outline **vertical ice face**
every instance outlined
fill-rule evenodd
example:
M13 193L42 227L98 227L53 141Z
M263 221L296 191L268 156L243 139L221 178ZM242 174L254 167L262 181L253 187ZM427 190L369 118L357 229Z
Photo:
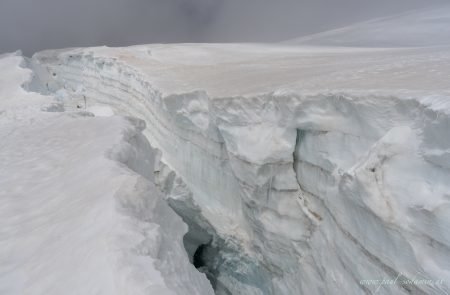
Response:
M124 51L120 60L115 60L115 51L106 49L42 53L34 58L39 66L58 74L48 80L52 92L59 89L65 93L60 100L68 108L83 96L87 97L88 105L108 105L115 113L139 117L147 122L146 138L161 151L162 158L156 163L155 180L170 205L190 227L184 242L190 261L209 277L218 294L326 294L338 290L343 294L382 292L386 294L437 294L448 291L449 242L446 230L449 192L447 154L449 147L445 131L449 123L446 93L437 91L434 96L394 90L372 91L354 90L335 93L286 91L213 98L204 91L192 91L167 94L165 81L156 80L162 91L152 84L153 68L128 61L140 56L141 48ZM434 284L406 283L420 278L430 280ZM397 284L372 283L384 279L397 279ZM151 49L156 57L158 49Z
M449 226L450 166L450 90L448 84L450 57L448 44L429 42L426 47L391 48L313 47L276 45L210 44L155 45L112 49L104 47L41 52L32 59L33 70L39 75L36 83L42 86L41 92L54 94L58 103L52 107L70 112L89 111L98 115L125 115L145 120L147 128L129 144L143 149L125 149L116 155L129 155L120 159L144 178L154 183L166 201L188 226L183 241L186 253L180 254L181 244L172 245L170 239L173 231L179 236L183 227L179 218L161 219L161 231L162 263L159 270L166 284L177 294L183 294L190 276L199 277L198 286L204 286L206 276L192 272L194 265L208 277L217 294L445 294L449 292L450 246ZM419 18L424 32L446 21L448 13L422 13ZM401 24L386 37L388 42L400 34L409 42L418 38L401 33L412 17L408 16L399 22L392 18L386 22ZM358 36L352 29L315 36L322 41L331 41L340 36ZM162 210L137 208L140 214L172 212L161 203ZM148 159L143 136L159 151ZM381 22L368 23L369 30L390 29ZM178 268L177 259L182 259L184 264Z
M19 54L0 56L0 139L0 198L1 202L0 217L0 261L2 272L0 276L0 294L149 294L213 294L213 290L205 275L199 273L189 261L183 245L183 237L187 230L186 226L167 204L155 183L154 172L157 153L150 145L142 133L146 123L139 119L116 116L107 118L97 117L83 110L78 112L64 112L64 107L51 96L46 96L24 90L41 88L45 93L45 85L35 79L24 58Z

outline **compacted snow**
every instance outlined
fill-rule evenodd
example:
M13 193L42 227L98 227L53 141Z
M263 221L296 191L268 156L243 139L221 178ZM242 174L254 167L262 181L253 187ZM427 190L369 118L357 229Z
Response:
M29 81L31 71L23 68L26 64L22 56L10 55L0 58L2 73L0 81L0 123L0 197L1 201L0 214L0 259L1 265L0 294L183 294L212 294L212 289L204 275L196 271L188 260L182 244L182 237L187 229L178 216L170 209L153 183L153 172L156 154L140 131L146 126L143 121L116 116L109 118L95 117L91 114L82 112L74 113L44 112L50 106L42 105L43 111L37 107L44 102L52 104L50 98L24 91L20 85Z
M443 24L450 25L450 6L367 23L282 44L204 44L146 45L123 48L84 48L44 51L27 60L18 54L0 56L0 194L1 202L0 259L0 294L166 294L220 294L446 294L450 292L450 46L450 33ZM417 30L405 30L412 22Z

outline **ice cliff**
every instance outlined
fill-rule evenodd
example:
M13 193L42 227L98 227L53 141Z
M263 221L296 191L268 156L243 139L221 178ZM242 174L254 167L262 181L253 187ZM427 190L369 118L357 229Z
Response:
M79 125L108 124L100 135L108 137L121 132L116 115L138 118L146 122L145 137L135 135L133 159L124 161L130 157L129 149L113 153L139 176L133 176L138 195L147 191L161 195L172 209L148 196L124 205L138 221L160 223L158 241L163 241L158 255L149 250L149 256L160 261L159 272L173 294L213 294L206 278L194 269L188 260L207 276L217 294L447 294L450 290L450 89L450 45L437 44L424 47L408 45L403 48L341 47L298 45L191 44L138 46L126 48L90 48L46 51L35 55L27 65L36 74L27 87L52 101L46 110L57 110L72 114L81 112L110 118L84 118ZM171 210L175 211L189 227L184 239L185 254L180 248L183 226ZM135 268L141 281L145 281L145 268ZM136 238L124 233L123 243L130 243ZM90 138L90 127L86 126L81 133ZM437 19L449 19L440 10ZM104 177L100 183L117 183ZM139 227L141 235L149 234L147 229ZM171 245L171 234L180 244ZM47 121L52 128L61 123Z
M28 92L24 88L34 88L33 75L23 57L14 54L0 57L0 139L0 224L0 294L200 294L211 293L212 289L205 277L190 264L181 239L188 228L177 215L171 210L154 184L153 168L158 152L152 148L141 132L145 127L145 122L137 119L116 116L108 118L94 117L92 113L82 112L62 112L50 97Z

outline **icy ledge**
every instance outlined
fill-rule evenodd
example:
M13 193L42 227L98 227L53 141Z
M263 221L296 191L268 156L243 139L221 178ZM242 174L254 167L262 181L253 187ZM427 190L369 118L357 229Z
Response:
M163 95L140 69L127 64L126 59L109 58L87 51L77 50L64 52L48 52L35 55L34 61L49 92L59 94L59 102L67 111L87 101L87 107L97 105L108 106L113 113L129 115L145 120L148 126L144 133L150 142L162 152L162 159L156 170L157 183L172 206L190 226L191 231L185 244L192 260L196 248L202 245L208 248L201 253L207 272L212 272L217 294L372 294L445 294L449 292L450 270L450 174L449 97L444 94L408 96L396 92L385 94L360 91L315 93L279 92L240 97L211 97L204 91ZM372 285L363 280L393 279L403 283ZM433 284L407 283L419 279L433 280Z
M155 294L212 294L213 290L207 279L190 264L182 242L187 227L162 198L162 194L154 184L153 169L158 152L152 148L142 133L146 123L141 120L118 116L107 118L96 117L86 112L68 113L54 112L61 109L52 104L52 98L22 89L37 87L31 79L33 75L20 55L9 55L0 57L0 137L0 225L0 293L13 295L76 294L134 295Z

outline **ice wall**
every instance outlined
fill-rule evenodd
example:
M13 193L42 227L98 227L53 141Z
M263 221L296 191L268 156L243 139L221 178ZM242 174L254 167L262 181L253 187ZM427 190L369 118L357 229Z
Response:
M88 294L126 295L149 294L214 294L208 279L190 264L183 245L183 237L188 228L167 204L155 183L154 172L157 152L150 145L142 133L146 122L133 118L117 116L107 118L97 117L88 112L62 112L63 107L54 102L52 96L44 96L24 89L40 88L41 84L22 56L18 53L0 57L0 221L1 225L0 234L0 293L9 295Z
M160 91L142 71L128 64L125 59L107 58L88 51L42 52L34 57L35 65L47 72L46 84L49 91L59 93L60 102L66 110L74 109L86 99L88 105L107 105L115 114L125 114L145 120L148 127L144 132L149 141L162 152L160 167L156 172L156 179L173 208L188 222L202 229L192 234L191 247L207 242L204 234L213 237L212 243L217 250L215 268L219 294L381 294L446 294L449 290L450 275L449 194L450 190L449 153L450 148L448 96L406 95L400 92L376 93L368 91L270 92L241 97L211 97L204 90L169 94ZM396 284L369 283L365 280L398 280ZM410 282L420 280L432 280L432 284Z

